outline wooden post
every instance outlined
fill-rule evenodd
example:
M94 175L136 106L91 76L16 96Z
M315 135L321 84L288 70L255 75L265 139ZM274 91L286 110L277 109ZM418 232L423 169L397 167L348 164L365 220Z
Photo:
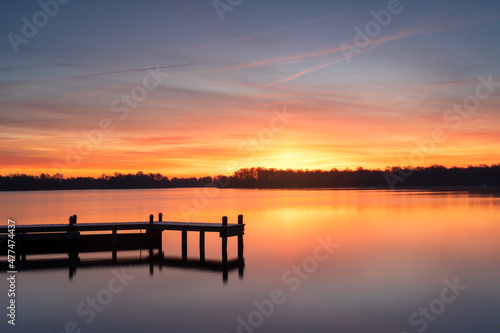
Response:
M187 261L187 230L182 230L182 261Z
M70 266L69 271L70 278L71 280L76 272L76 264L78 260L78 239L71 237L72 238L68 240L68 246L69 268ZM77 215L75 214L69 217L69 225L68 232L74 232L75 226L77 222Z
M117 260L117 231L118 230L114 229L112 231L112 260L114 264Z
M205 231L200 231L199 238L199 242L200 260L201 262L205 262Z
M226 228L224 228L221 233L222 237L222 258L223 278L223 283L227 283L228 281L228 266L227 245L227 232ZM223 228L228 226L228 220L226 216L223 216L222 221Z
M147 227L146 233L148 236L147 235L147 240L149 243L149 257L151 258L153 255L153 231L148 228ZM149 223L152 224L153 224L154 216L155 215L151 214L150 215Z
M222 261L224 266L227 266L228 257L227 256L227 236L226 229L225 229L221 232L222 234ZM226 216L225 215L222 219L222 224L225 228L228 224L228 220Z
M158 231L155 231L154 236L155 234L155 242L159 242L158 245L158 254L161 260L162 259L163 259L162 239L162 230ZM161 222L162 222L163 213L162 215L161 211L158 215L158 221ZM161 269L161 266L160 267Z
M69 229L70 231L74 229L74 227L77 222L77 215L74 215L69 217Z
M243 259L243 252L244 248L243 237L243 231L240 231L242 232L238 234L238 261L242 261ZM239 225L243 225L243 215L238 215L238 223Z

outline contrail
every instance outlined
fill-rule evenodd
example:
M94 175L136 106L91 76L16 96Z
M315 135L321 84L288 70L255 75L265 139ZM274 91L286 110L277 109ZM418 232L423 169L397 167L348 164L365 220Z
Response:
M109 75L122 73L131 72L137 72L144 71L147 69L143 68L136 68L132 69L128 69L115 71L103 72L96 73L85 75L68 78L71 79L78 79L91 77L103 75ZM160 69L171 68L189 66L193 65L200 64L200 61L195 63L181 64L177 65L173 65L154 67Z

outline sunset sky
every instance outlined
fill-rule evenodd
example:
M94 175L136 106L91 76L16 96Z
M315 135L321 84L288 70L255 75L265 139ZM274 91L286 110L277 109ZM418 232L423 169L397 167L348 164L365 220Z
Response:
M93 176L118 172L160 172L171 177L228 174L242 167L307 168L311 169L378 168L395 165L459 165L500 163L500 1L455 0L349 1L243 0L219 1L217 11L212 0L126 1L73 1L55 6L55 0L46 0L49 16L36 1L3 0L0 6L0 174L23 173L34 174L59 172L67 176Z

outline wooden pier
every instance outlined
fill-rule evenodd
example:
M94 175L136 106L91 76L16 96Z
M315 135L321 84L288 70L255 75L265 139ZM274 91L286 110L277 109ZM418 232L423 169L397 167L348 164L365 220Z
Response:
M20 225L15 226L15 242L16 262L27 267L26 262L26 255L68 253L70 263L79 262L78 257L79 253L112 251L111 263L119 263L117 256L118 251L133 250L149 250L150 266L151 274L154 263L169 265L174 262L176 266L183 265L187 267L221 267L224 273L223 278L227 281L227 273L229 266L234 267L234 262L239 263L241 277L244 263L243 250L243 239L244 231L243 216L239 214L237 224L229 224L226 215L222 219L222 223L199 223L162 221L163 216L161 212L156 222L152 214L147 222L115 222L93 223L77 223L77 215L70 216L68 224ZM181 231L181 259L165 259L162 247L162 237L163 231ZM219 265L205 259L205 235L209 232L218 233L221 240L221 261ZM194 232L199 234L199 261L189 260L187 252L188 232ZM237 237L238 243L237 260L228 261L227 244L229 237ZM9 230L7 226L0 226L0 244L7 243L7 237ZM154 250L158 250L157 255L154 257ZM0 248L4 248L3 244Z

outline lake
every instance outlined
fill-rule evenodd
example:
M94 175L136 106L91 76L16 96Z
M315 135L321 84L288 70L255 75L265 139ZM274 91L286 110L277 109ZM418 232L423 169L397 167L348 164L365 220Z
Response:
M150 214L163 213L163 221L221 222L222 216L228 216L230 223L236 223L238 214L244 214L245 229L244 276L240 277L237 270L230 272L227 282L223 282L221 272L171 267L155 268L152 275L148 266L95 267L79 268L71 280L67 268L18 272L16 283L16 327L8 325L5 313L1 324L2 332L251 332L351 332L356 333L395 332L500 332L500 195L486 192L409 190L405 191L357 190L144 189L140 190L109 190L0 192L0 208L2 224L13 218L17 224L66 223L70 215L77 214L79 222L147 221ZM181 232L169 231L163 235L163 250L166 256L181 256ZM207 259L220 260L220 237L207 234ZM196 260L198 253L198 237L194 234L188 236L188 257ZM82 261L109 258L110 253L80 255ZM118 252L119 257L147 257L147 251ZM229 238L229 258L237 253L236 239ZM2 278L1 293L5 300L9 284Z

